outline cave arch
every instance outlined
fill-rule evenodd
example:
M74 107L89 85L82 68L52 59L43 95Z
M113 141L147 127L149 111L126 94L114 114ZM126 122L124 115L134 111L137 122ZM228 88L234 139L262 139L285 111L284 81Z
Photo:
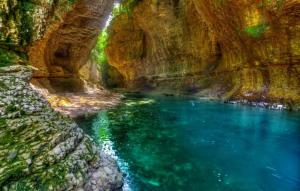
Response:
M68 12L60 18L57 18L54 22L50 22L47 26L44 36L41 40L37 41L30 47L29 54L29 59L32 65L37 68L33 75L34 78L46 78L50 80L56 78L73 78L77 81L79 86L84 84L80 82L79 71L81 67L87 63L91 51L95 45L98 35L104 26L112 10L114 0L77 0L72 6L70 11L66 11Z
M58 29L53 32L48 41L45 50L45 57L44 57L47 67L50 68L50 77L61 77L61 75L72 76L76 77L81 66L85 64L89 58L90 51L91 51L95 44L96 39L99 33L104 26L105 22L111 11L113 3L113 0L105 0L101 1L97 0L79 0L74 6L72 11L69 12L65 17L63 21L58 28ZM52 66L60 67L65 74L58 73L51 71Z

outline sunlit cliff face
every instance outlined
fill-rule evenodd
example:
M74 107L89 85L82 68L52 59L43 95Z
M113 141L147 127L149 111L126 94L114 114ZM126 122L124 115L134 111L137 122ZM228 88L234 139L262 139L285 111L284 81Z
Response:
M193 0L165 1L167 0L157 1L144 0L137 2L129 13L122 13L114 19L110 28L110 37L106 51L110 65L115 66L125 78L128 87L135 88L158 89L168 89L189 92L201 92L205 95L229 98L230 97L254 100L284 100L291 103L300 101L299 74L300 49L299 45L300 37L300 1L296 0L286 1L258 1L250 0L236 1L232 0L216 1Z
M116 86L123 83L129 89L168 91L184 93L196 93L200 95L212 97L280 102L284 102L292 105L300 102L299 94L300 26L299 12L300 6L299 0L243 0L239 1L231 0L217 0L213 1L199 0L162 0L158 1L146 0L124 0L121 4L121 10L117 13L108 28L108 39L105 51L107 58L108 66L114 70L108 70L109 76L116 76L117 80L112 80ZM76 81L83 77L96 82L99 77L96 67L92 66L90 59L91 49L95 46L97 37L111 11L113 1L82 0L74 1L61 0L56 4L46 1L29 6L25 3L8 4L6 0L0 4L4 11L0 21L1 27L1 42L5 40L18 47L18 51L28 52L30 63L38 69L34 73L34 77L45 78L69 78L76 82L74 86L80 87L84 83ZM12 10L21 10L16 14L10 17ZM52 82L56 85L61 82ZM24 16L19 18L18 14Z
M102 1L92 0L79 0L81 1L76 1L69 12L63 16L61 20L50 27L48 27L45 36L42 40L37 42L31 47L30 58L34 65L36 65L40 70L35 73L34 75L43 77L47 76L52 77L61 77L78 76L80 68L87 63L91 49L94 47L97 36L103 27L112 7L113 0Z
M99 76L97 72L97 68L88 61L91 50L95 45L98 34L104 26L112 8L114 0L106 0L102 1L94 0L64 0L52 1L48 0L38 1L16 1L4 0L0 2L0 38L1 48L8 49L28 56L29 63L36 68L32 77L41 78L64 78L73 83L79 89L83 89L83 83L77 79L81 78L95 82L99 82ZM57 84L57 80L54 82L50 81L51 84Z

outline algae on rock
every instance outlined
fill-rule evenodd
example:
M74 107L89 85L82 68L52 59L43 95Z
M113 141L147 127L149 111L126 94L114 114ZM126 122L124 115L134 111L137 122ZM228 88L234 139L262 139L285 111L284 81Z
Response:
M28 82L31 76L31 71L27 67L15 65L1 68L0 73L0 141L0 187L6 190L70 190L74 189L95 190L114 190L122 187L122 176L115 161L101 152L88 136L84 135L83 131L70 119L54 111L43 97L29 87Z
M101 152L88 136L84 134L74 121L54 111L45 99L30 87L29 82L32 76L32 72L28 67L15 64L27 64L28 61L39 70L35 72L38 77L56 76L61 75L55 71L59 66L65 70L64 77L68 77L69 72L75 71L71 75L77 76L82 63L75 63L76 59L83 57L82 62L86 61L97 35L101 29L104 19L109 11L113 1L109 0L100 1L96 0L59 0L55 1L49 0L30 0L26 1L8 0L1 0L0 5L0 152L0 188L6 190L116 190L122 186L122 176L115 161ZM74 61L74 65L63 64L59 63L61 47L71 42L75 42L70 60ZM76 43L82 44L81 48ZM83 40L79 42L75 38Z

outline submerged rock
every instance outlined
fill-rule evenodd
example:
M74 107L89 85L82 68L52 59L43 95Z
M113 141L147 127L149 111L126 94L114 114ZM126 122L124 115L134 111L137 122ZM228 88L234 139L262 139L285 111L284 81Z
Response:
M31 75L30 69L24 66L13 66L0 69L0 177L0 187L6 190L16 190L20 189L25 190L78 190L116 190L122 188L122 176L116 163L113 159L100 152L90 138L84 134L77 124L70 119L54 111L43 97L29 87L28 82Z

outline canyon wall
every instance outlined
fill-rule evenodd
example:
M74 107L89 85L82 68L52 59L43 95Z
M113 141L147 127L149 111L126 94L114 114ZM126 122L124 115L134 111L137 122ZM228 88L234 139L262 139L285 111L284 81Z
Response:
M29 81L32 77L32 70L34 66L34 78L46 78L43 82L47 85L47 80L53 78L58 86L62 85L58 78L64 78L75 86L62 86L69 89L79 88L81 75L89 79L93 79L95 67L87 63L89 52L92 48L99 32L112 7L113 0L21 0L0 0L0 7L0 190L95 190L120 190L122 186L122 175L115 160L103 153L94 143L77 125L73 120L53 110L45 98L30 86Z
M82 80L86 80L97 83L101 81L95 64L88 62L90 53L96 43L97 37L112 9L113 0L60 0L56 1L48 0L38 1L34 0L26 1L5 0L0 2L0 48L7 49L26 55L31 66L35 67L33 78L40 78L40 83L51 90L51 86L56 86L61 84L64 86L70 86L70 89L81 91L83 90L83 84Z
M243 0L239 1L233 0L212 1L200 0L141 0L136 2L134 7L127 12L123 12L116 16L111 25L109 31L110 36L106 50L109 64L115 67L123 76L127 87L133 89L172 91L187 93L194 93L198 95L228 99L237 99L241 100L277 102L293 105L300 102L300 0L279 1L255 0Z
M29 82L31 75L31 69L25 66L16 65L0 68L0 186L1 190L54 190L58 191L73 190L85 190L89 191L110 190L119 190L122 186L122 176L115 161L101 151L93 142L90 137L86 136L76 123L70 119L53 110L45 99L30 87Z
M46 31L45 36L41 41L35 43L31 46L29 54L31 63L34 65L38 64L46 67L44 70L39 70L35 75L54 77L59 77L78 76L80 68L85 65L89 57L90 52L95 45L97 37L107 18L111 10L113 1L84 0L80 0L73 4L71 11L67 12L67 14L63 16L62 21L53 26Z

